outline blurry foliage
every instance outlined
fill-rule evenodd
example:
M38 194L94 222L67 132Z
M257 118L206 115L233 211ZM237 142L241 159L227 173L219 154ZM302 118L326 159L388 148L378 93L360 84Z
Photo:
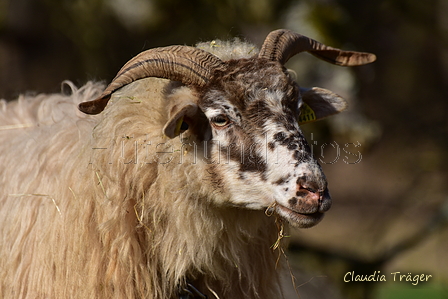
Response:
M399 135L399 142L414 146L417 154L423 144L435 146L429 153L421 154L428 158L428 163L434 166L431 170L445 170L448 165L448 100L448 42L447 27L448 5L442 0L417 1L399 0L377 1L337 0L329 1L311 1L305 1L311 8L307 19L332 45L357 50L367 50L377 54L378 60L373 65L354 69L359 87L357 97L363 100L359 104L361 109L367 116L380 121L385 133L384 139L393 144ZM374 76L368 73L370 68L374 68ZM434 149L442 146L441 152ZM424 151L429 150L426 145Z
M141 51L150 48L175 44L193 45L199 40L224 39L243 35L260 27L272 27L291 1L259 0L242 1L232 0L193 0L189 1L171 0L61 0L0 0L0 97L10 98L26 90L42 92L57 91L62 80L69 79L79 84L92 79L104 79L109 81L127 60Z

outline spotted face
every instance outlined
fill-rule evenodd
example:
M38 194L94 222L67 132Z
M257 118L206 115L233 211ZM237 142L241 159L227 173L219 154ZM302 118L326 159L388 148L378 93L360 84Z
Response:
M104 110L111 96L119 96L120 90L138 80L153 77L167 79L185 85L174 90L170 83L162 93L151 84L142 89L136 82L135 90L129 87L127 95L158 99L161 93L167 101L163 103L167 118L162 130L165 137L175 138L188 129L188 135L180 141L191 140L210 144L204 149L207 175L212 176L211 183L221 196L213 199L234 205L254 209L272 209L296 226L309 227L317 223L330 206L331 202L325 177L320 167L310 154L310 149L297 123L301 105L305 102L308 113L304 119L313 121L345 110L346 104L344 100L330 91L320 88L304 89L302 95L297 85L289 77L283 66L292 56L304 51L333 64L345 66L355 66L373 62L376 58L374 54L342 50L326 46L312 39L289 30L281 29L270 32L257 55L253 46L236 41L230 45L222 46L213 42L204 47L213 53L187 46L172 46L147 50L139 54L127 62L102 94L94 100L81 103L78 108L86 114L97 114ZM192 151L196 153L195 143Z
M316 160L311 155L310 148L299 127L297 120L302 102L298 86L290 77L280 63L259 59L229 61L229 67L224 74L215 74L214 78L203 90L203 94L198 105L208 119L212 132L212 139L209 150L214 163L210 165L211 171L216 174L219 186L229 195L228 204L254 209L271 209L297 227L311 227L320 221L324 212L330 208L331 201L325 176Z

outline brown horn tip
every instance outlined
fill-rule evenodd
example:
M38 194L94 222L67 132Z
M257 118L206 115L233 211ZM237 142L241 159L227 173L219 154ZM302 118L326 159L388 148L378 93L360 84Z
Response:
M329 62L336 65L345 66L358 66L368 64L374 62L376 59L376 55L371 53L351 51L345 51L334 48L330 48L332 49L319 51L311 52L310 53L315 56L322 60Z
M109 95L103 96L91 101L85 102L83 102L78 105L78 109L83 113L93 115L101 113L105 108L110 98L110 93Z
M265 40L259 53L259 57L279 62L284 64L293 56L301 52L306 51L323 60L341 66L354 66L367 64L376 60L376 56L374 54L354 51L346 51L327 46L315 40L289 30L284 29L281 29L270 32Z

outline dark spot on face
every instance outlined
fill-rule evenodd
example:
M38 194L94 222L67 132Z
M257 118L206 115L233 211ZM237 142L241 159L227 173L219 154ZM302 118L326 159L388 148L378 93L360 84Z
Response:
M275 141L279 142L283 142L287 137L285 133L283 132L279 132L275 134L274 135L273 137Z
M302 163L308 160L309 160L309 154L307 152L299 150L295 150L293 154L293 159L299 162L303 162Z
M247 114L247 119L255 126L261 128L265 126L267 118L268 119L272 119L273 114L270 108L265 101L255 101L250 104L245 112L246 116Z
M285 128L289 131L294 131L296 128L294 124L289 121L285 123Z
M300 147L300 141L295 136L291 136L289 137L282 139L284 140L279 141L280 145L288 147L286 148L291 151L296 150Z
M300 142L301 146L306 152L311 153L311 148L308 143L306 139L302 136L300 138Z
M283 190L286 192L290 189L288 187Z
M257 172L262 174L266 171L267 167L266 162L259 155L255 155L250 157L248 156L245 157L244 162L240 164L240 170L243 171Z
M227 163L229 162L226 160L231 160L240 164L239 168L240 172L254 172L259 173L262 180L266 180L265 174L267 167L266 162L261 155L258 154L256 144L252 142L246 142L239 146L235 143L232 143L228 146L220 146L221 153L225 158Z
M296 182L297 185L301 185L305 184L307 179L306 176L302 176L298 178Z
M304 197L309 193L305 190L301 190L296 192L296 196L300 197Z
M288 144L287 147L288 150L293 150L297 149L298 145L296 142L292 142Z
M270 150L274 150L276 147L275 142L272 141L268 143L268 147Z
M292 198L288 200L288 202L291 206L295 206L296 205L298 200L297 199L296 197L292 197Z
M281 185L285 183L286 181L287 180L283 177L284 178L281 178L274 182L273 184L277 185Z

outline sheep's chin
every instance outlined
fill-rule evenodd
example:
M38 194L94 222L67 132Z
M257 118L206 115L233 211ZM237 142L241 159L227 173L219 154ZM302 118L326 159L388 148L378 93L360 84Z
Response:
M316 212L311 214L307 214L299 213L283 206L279 204L275 204L275 211L279 216L288 221L291 226L298 228L309 228L316 225L323 219L324 213Z

